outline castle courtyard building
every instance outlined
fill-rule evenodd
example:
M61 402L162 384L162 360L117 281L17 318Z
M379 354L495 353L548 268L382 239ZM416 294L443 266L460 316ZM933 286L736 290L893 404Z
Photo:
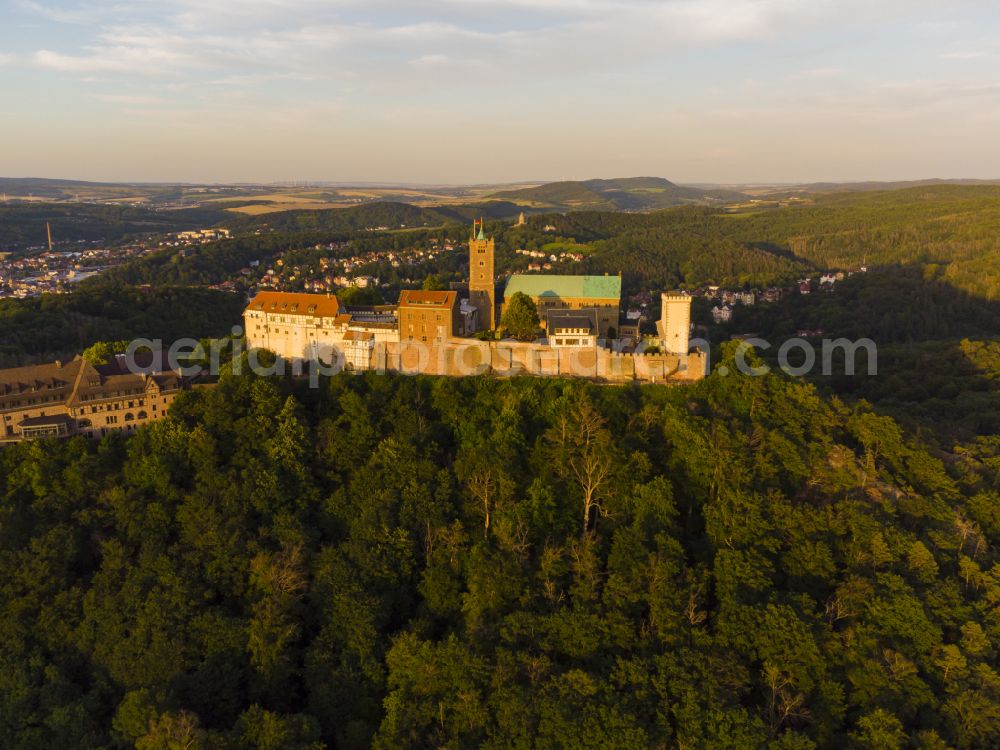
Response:
M458 336L464 335L462 315L457 293L453 291L402 290L397 310L399 325L399 340L403 342L420 342L442 344Z
M590 319L599 338L606 338L612 329L616 330L619 323L621 300L621 276L590 276L515 274L508 280L504 294L505 300L511 299L513 295L519 292L526 294L535 303L540 319L548 334L551 326L548 320L550 311L572 310Z
M341 341L351 319L335 296L278 292L258 292L244 312L244 327L249 347L269 350L287 359L315 359L321 350Z
M597 338L595 326L590 316L570 310L549 311L548 320L548 337L549 345L555 348L593 348L597 346Z

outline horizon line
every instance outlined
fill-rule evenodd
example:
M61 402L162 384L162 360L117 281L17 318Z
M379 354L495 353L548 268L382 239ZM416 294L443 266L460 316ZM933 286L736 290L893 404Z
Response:
M905 179L889 178L782 180L741 180L723 181L675 180L654 175L636 175L612 177L592 177L577 179L528 179L468 182L430 182L386 180L382 181L363 180L325 179L292 180L286 179L254 180L219 180L199 181L195 180L103 179L68 177L17 176L0 175L0 180L82 183L98 186L223 187L341 187L446 189L541 185L561 183L579 183L600 180L661 179L678 186L755 187L791 187L830 184L835 185L918 183L933 182L1000 183L1000 178L948 177L929 177Z

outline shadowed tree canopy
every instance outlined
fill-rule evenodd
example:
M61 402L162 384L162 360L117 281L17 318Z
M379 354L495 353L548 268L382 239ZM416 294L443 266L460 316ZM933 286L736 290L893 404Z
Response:
M517 292L512 295L511 299L506 301L505 307L501 320L501 326L512 336L521 340L533 340L538 336L540 325L539 315L534 301L523 292Z
M216 387L184 393L166 418L127 436L16 444L0 450L0 746L7 750L45 748L339 748L761 748L944 748L990 750L1000 745L1000 552L1000 444L988 438L933 451L887 416L820 396L811 385L781 377L713 376L689 387L611 387L554 379L453 379L366 374L329 377L312 390L299 380L225 373ZM722 360L736 372L727 346Z
M422 289L425 291L443 291L447 289L447 287L441 280L437 274L429 274L424 280L422 284Z

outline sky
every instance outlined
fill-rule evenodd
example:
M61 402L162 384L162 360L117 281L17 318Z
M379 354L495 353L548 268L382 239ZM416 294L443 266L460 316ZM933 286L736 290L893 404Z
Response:
M684 183L758 183L946 178L1000 178L1000 3L991 0L403 0L0 0L0 175L117 181L216 182L300 181L466 184L653 175Z

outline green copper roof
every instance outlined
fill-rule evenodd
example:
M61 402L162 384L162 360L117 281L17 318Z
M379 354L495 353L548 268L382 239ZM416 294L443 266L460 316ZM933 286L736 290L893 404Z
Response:
M478 235L476 239L481 241L486 239L484 232L482 228L481 227Z
M621 276L526 275L516 274L510 277L505 288L505 296L508 300L515 292L522 292L532 297L585 298L602 299L621 299Z

